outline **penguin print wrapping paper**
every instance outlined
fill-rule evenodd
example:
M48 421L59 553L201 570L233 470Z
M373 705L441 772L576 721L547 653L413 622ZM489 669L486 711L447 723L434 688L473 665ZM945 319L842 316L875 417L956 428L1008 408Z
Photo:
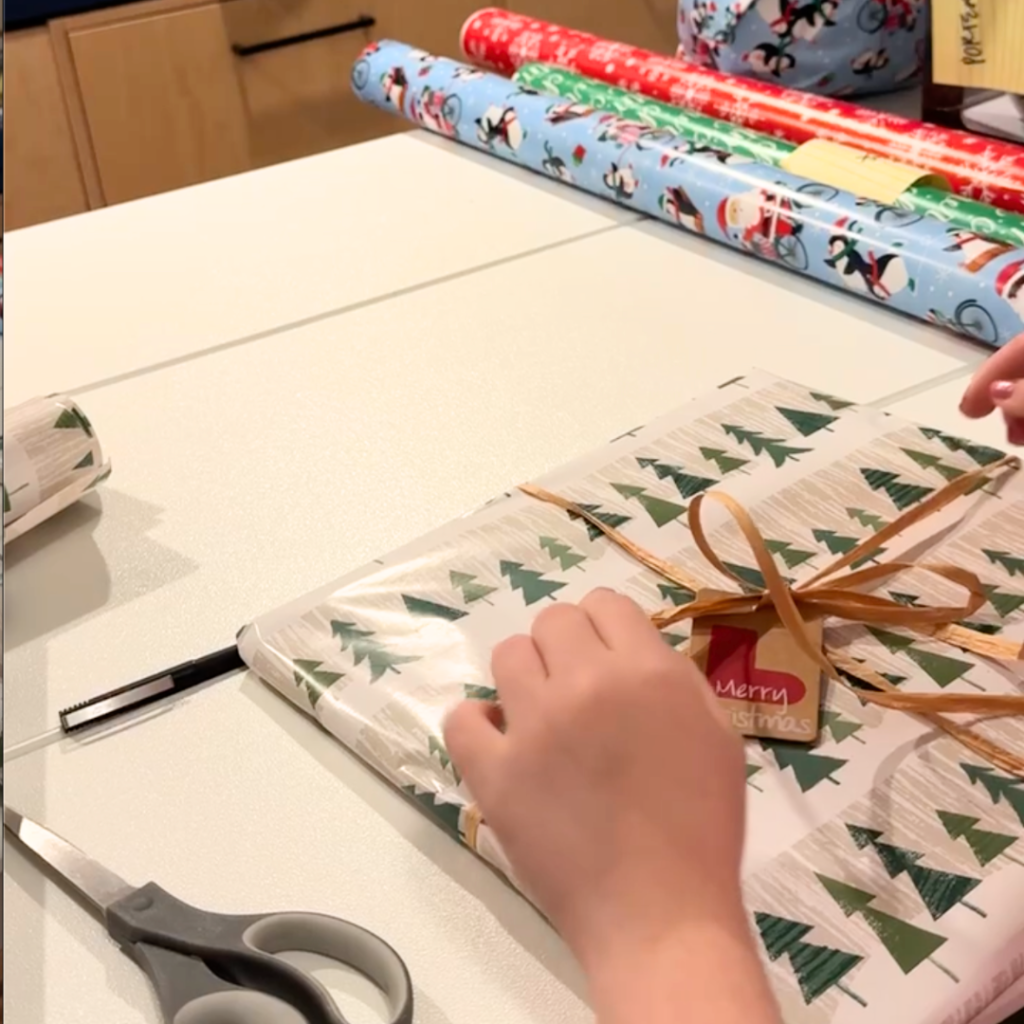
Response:
M679 0L680 58L715 69L825 95L850 96L886 92L918 83L926 60L929 25L928 0L734 0L725 3L714 0Z
M409 119L428 130L770 262L903 313L951 329L990 346L1001 346L1024 330L1024 251L995 239L956 230L920 214L868 201L770 166L741 161L727 151L702 147L675 135L579 103L543 95L523 85L452 60L436 57L397 42L385 41L368 47L352 68L353 89L363 101Z
M861 702L856 691L829 683L824 687L820 737L814 747L754 739L747 743L748 835L743 888L749 919L787 1024L968 1024L1024 975L1024 781L1000 771L922 719ZM460 700L495 698L488 660L494 645L513 633L528 631L535 615L554 600L577 601L598 585L628 594L650 613L690 602L694 595L645 568L586 521L515 489L460 519L249 625L238 638L243 657L256 673L471 849L508 875L509 865L448 756L442 737L443 717ZM804 580L966 471L999 462L1002 452L755 371L725 384L537 481L693 577L721 590L724 581L701 556L687 525L686 506L700 492L723 490L748 508L785 578ZM921 561L954 564L979 576L989 600L970 620L973 630L1024 642L1024 472L957 500L937 523L923 522L887 544L887 559L921 547ZM825 621L826 642L869 664L905 693L1022 693L1017 672L933 640L833 619ZM731 569L757 583L752 551L732 519L705 513L709 544ZM948 582L916 570L885 579L878 593L930 607L960 599ZM1024 720L1004 718L980 726L987 738L1024 754ZM689 626L681 621L663 631L665 642L680 649L689 643Z

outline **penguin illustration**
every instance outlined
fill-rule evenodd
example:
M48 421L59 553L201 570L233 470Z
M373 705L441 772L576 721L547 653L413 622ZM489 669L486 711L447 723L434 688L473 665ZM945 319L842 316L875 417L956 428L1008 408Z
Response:
M635 194L640 181L635 177L632 166L621 167L613 162L603 176L604 184L613 192L616 199L620 201L630 200Z
M723 165L745 164L754 162L751 158L707 145L695 145L690 151L691 155L702 158L713 160Z
M546 157L542 163L543 170L552 176L557 178L566 183L573 184L573 177L565 161L560 157L555 154L550 142L545 141L544 146Z
M500 142L514 153L520 148L525 135L515 110L507 107L491 106L482 117L476 120L478 141L484 145L491 147Z
M704 223L703 216L682 187L676 186L669 186L659 198L659 204L662 210L678 224L686 229L695 233L704 233Z
M382 76L381 84L387 100L399 111L404 111L405 99L409 85L408 79L403 67L394 67Z
M969 230L950 228L946 232L951 235L952 243L944 248L943 252L960 252L963 257L960 267L970 273L976 273L994 260L1010 252L1014 251L1015 247L1003 242Z
M1022 320L1024 320L1024 259L1010 262L1000 270L996 280L995 289L998 296L1008 302Z
M742 56L743 60L750 65L755 72L768 73L777 78L781 77L784 72L792 69L796 63L795 58L782 47L769 43L761 43Z
M798 40L813 41L824 27L835 27L834 16L838 7L838 0L810 0L810 2L799 3L792 0L770 0L768 4L762 3L758 4L758 10L771 29L779 38L787 41Z
M851 61L851 69L853 74L869 78L877 71L884 69L889 63L889 57L886 48L882 48L876 51L870 50L866 51Z
M866 256L857 248L857 237L845 234L836 234L830 237L828 244L829 255L825 260L826 265L836 270L844 287L883 301L890 299L910 285L910 280L904 260L898 254L886 253L877 258L870 250ZM841 220L835 227L842 228L846 222Z
M562 102L549 108L546 115L546 120L552 124L559 124L589 116L594 112L593 108L580 103L568 103Z

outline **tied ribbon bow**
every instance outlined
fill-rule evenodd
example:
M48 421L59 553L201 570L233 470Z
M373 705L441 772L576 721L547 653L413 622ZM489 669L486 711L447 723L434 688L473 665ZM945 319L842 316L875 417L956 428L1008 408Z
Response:
M798 647L816 662L827 676L853 691L860 699L886 708L918 715L1001 769L1024 778L1024 757L1006 750L962 724L946 718L945 714L972 714L988 717L1024 715L1024 695L904 693L875 671L838 649L816 645L804 619L832 617L854 622L899 627L985 657L1016 662L1024 658L1022 644L980 634L957 624L979 610L988 599L977 575L951 565L890 561L838 574L875 553L890 540L1005 471L1020 469L1020 461L1010 455L989 466L963 474L806 580L792 587L781 575L753 519L737 500L718 490L696 496L688 507L688 523L697 547L710 565L745 588L745 593L710 598L654 613L650 619L659 630L681 620L705 616L744 615L772 607ZM765 584L763 589L755 588L729 570L713 550L701 522L701 510L708 499L725 506L749 544ZM958 586L968 594L961 606L908 606L858 589L913 569L929 572ZM573 502L529 483L519 489L530 496L558 507L587 522L651 571L695 594L705 586L676 566L651 554ZM854 676L867 689L850 682Z

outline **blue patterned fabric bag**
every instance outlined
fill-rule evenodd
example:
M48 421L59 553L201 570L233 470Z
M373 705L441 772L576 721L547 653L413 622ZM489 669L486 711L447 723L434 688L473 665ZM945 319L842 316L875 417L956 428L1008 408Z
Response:
M722 71L824 95L851 96L891 91L918 83L925 63L929 25L928 0L712 0L679 0L680 58Z

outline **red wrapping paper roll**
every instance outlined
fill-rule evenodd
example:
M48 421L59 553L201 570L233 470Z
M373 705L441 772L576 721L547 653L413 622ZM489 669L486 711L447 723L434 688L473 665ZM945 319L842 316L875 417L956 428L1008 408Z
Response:
M868 109L844 102L721 73L638 48L495 8L481 10L468 19L461 32L461 47L468 58L508 75L526 63L547 62L668 103L742 125L799 144L815 138L823 138L941 174L959 194L1024 214L1024 148Z

